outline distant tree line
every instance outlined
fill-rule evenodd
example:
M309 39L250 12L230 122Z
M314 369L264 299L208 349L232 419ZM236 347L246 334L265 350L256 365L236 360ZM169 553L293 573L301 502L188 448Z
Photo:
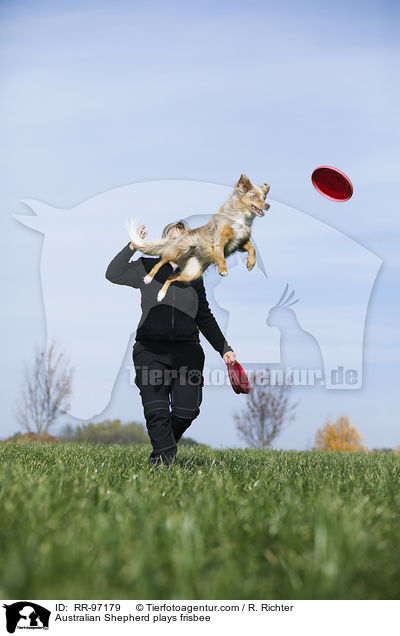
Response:
M107 419L96 423L92 422L79 424L75 429L69 423L63 428L59 436L60 441L65 441L78 443L107 444L140 444L149 443L149 439L147 431L145 427L142 423L133 421L128 423L122 423L120 419L111 420ZM189 437L181 438L180 444L187 445L197 444L197 442Z

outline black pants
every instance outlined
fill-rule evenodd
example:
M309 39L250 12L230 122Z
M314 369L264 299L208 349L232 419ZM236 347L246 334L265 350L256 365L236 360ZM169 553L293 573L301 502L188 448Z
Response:
M177 454L177 443L185 431L199 414L202 398L204 355L201 345L193 341L177 342L140 341L135 343L132 354L136 374L135 383L139 388L145 415L146 425L153 449L149 459L150 463L161 461L166 464L171 463Z

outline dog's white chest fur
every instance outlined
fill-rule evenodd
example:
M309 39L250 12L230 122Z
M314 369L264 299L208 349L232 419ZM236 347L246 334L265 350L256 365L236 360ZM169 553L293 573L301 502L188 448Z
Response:
M251 230L251 225L249 225L243 221L239 220L235 220L230 224L234 232L234 238L230 239L228 243L228 249L230 252L235 250L239 245L250 238Z
M235 233L235 235L237 238L242 240L249 237L250 233L250 227L246 224L243 222L238 221L234 221L232 224L232 228L234 229Z

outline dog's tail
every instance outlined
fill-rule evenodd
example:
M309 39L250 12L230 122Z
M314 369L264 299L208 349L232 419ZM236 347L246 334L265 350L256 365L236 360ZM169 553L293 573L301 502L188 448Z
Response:
M162 238L154 240L148 239L143 239L139 234L137 230L137 226L135 220L126 221L126 225L128 232L129 236L134 247L143 253L149 255L160 255L163 253L163 249L170 239L167 238Z

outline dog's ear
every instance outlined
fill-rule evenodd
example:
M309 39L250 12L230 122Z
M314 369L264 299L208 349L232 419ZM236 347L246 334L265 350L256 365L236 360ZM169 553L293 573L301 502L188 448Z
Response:
M245 174L241 174L241 175L236 185L236 188L240 191L238 192L244 193L248 191L252 188L252 184L248 178Z
M263 189L265 194L264 195L264 199L268 193L270 189L270 185L268 183L264 183L264 187L261 189Z

